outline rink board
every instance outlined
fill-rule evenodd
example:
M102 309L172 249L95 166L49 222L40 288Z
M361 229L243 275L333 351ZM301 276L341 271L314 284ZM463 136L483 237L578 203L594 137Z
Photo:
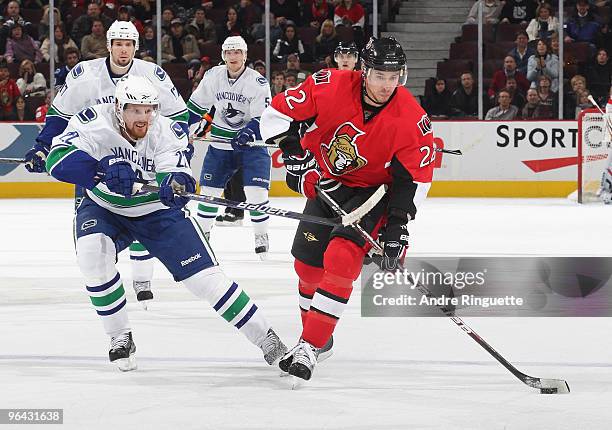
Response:
M460 149L464 155L458 156L438 153L435 162L435 174L430 196L437 197L564 197L576 189L578 129L576 121L508 121L504 122L482 121L439 121L434 123L435 146L451 149ZM72 186L58 183L47 175L30 174L20 165L0 164L0 197L8 198L21 197L68 197L72 195ZM1 123L0 134L5 137L0 141L0 157L22 157L32 145L40 128L40 124L28 123ZM272 151L272 196L295 196L284 184L284 171L280 150ZM207 145L197 144L192 166L198 177Z

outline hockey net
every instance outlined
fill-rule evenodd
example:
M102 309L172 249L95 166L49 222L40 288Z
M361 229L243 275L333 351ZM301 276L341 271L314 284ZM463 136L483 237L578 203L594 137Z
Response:
M609 148L604 143L606 135L604 133L610 134L610 130L606 132L607 125L603 115L596 109L586 109L581 112L578 119L578 140L577 149L578 153L577 186L577 191L569 196L580 203L599 202L598 193L604 168L607 160Z

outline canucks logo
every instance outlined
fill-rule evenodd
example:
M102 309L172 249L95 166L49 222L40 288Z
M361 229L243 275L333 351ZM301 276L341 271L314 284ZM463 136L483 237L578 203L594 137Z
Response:
M365 133L356 128L351 122L345 122L337 129L328 146L322 143L322 154L325 162L331 173L338 176L349 173L361 168L367 164L367 160L358 153L356 142L357 138Z
M228 103L227 107L222 109L222 115L226 123L230 126L235 128L240 127L245 123L244 119L245 113L238 109L233 108L232 104Z
M166 78L166 74L164 70L161 67L157 66L156 65L155 72L155 76L161 81L162 81Z

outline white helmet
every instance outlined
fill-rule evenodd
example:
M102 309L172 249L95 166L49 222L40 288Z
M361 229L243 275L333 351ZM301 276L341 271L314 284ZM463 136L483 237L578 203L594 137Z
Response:
M139 50L139 34L134 24L128 21L116 21L111 24L106 34L107 44L107 48L110 53L112 40L120 39L127 40L133 40L135 45L135 51Z
M244 51L244 55L245 57L244 61L246 62L247 51L248 49L246 41L240 36L231 36L226 38L222 45L222 51L221 55L224 62L225 60L225 51L232 50L240 50Z
M125 129L124 114L125 104L151 105L155 105L156 113L152 120L154 120L159 110L159 92L147 78L141 76L127 75L118 82L115 91L115 113L120 126Z

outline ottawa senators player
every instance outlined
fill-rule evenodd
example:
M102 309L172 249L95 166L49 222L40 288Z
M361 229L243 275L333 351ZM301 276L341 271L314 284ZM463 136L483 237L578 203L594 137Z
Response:
M286 180L289 187L308 197L304 213L327 217L336 215L316 195L315 185L326 191L348 212L361 205L382 183L390 186L387 196L359 222L372 235L379 234L384 243L383 270L394 270L408 242L407 222L415 218L418 204L426 197L432 178L434 151L431 124L426 114L404 85L406 81L406 57L399 43L393 38L372 38L362 52L361 71L322 70L314 74L300 85L276 96L261 117L261 134L266 142L279 144L287 170ZM310 378L320 352L329 348L332 334L351 294L353 281L359 276L368 247L362 237L351 227L328 227L301 222L298 227L292 249L295 270L299 278L299 301L303 325L301 340L279 363L282 370L306 380ZM303 122L310 124L300 141L299 131Z

